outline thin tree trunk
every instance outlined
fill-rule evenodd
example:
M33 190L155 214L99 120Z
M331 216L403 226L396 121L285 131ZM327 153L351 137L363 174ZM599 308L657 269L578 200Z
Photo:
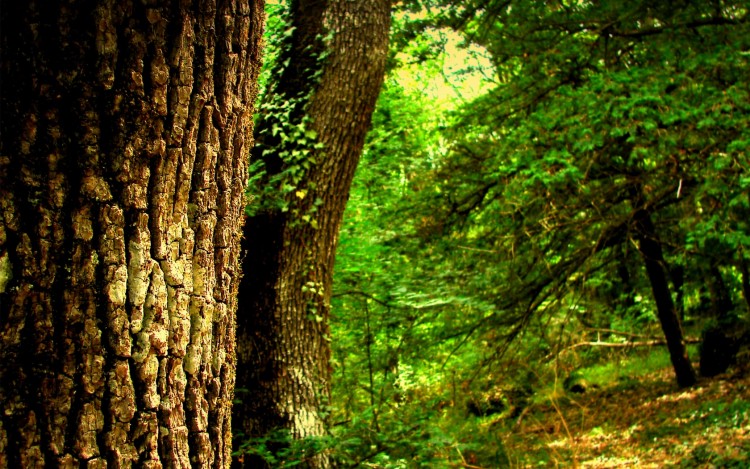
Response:
M722 320L733 310L734 306L729 290L727 287L717 261L712 260L711 264L706 275L707 277L706 282L708 286L711 300L711 308L713 317Z
M616 304L622 313L628 312L635 304L635 289L628 265L628 257L622 242L616 247L617 251L617 272L621 287L619 293Z
M669 274L675 293L675 308L680 321L685 321L685 306L684 295L685 273L685 268L680 265L673 265L669 272Z
M262 1L84 1L4 2L2 9L2 136L0 164L0 467L21 468L60 467L228 467L231 455L230 418L235 369L234 336L239 248L245 201L244 195L262 27Z
M750 310L750 268L748 268L748 262L744 257L742 249L738 254L739 258L738 262L741 274L741 281L743 296L749 312Z
M692 386L696 381L696 375L688 356L680 320L671 296L662 248L649 213L645 208L638 208L634 217L636 229L636 235L639 245L639 250L643 258L657 308L657 314L665 337L678 384L682 387Z
M330 342L328 321L333 267L339 228L350 187L384 74L390 19L390 1L300 0L291 2L292 33L285 42L277 63L272 66L272 82L261 106L266 110L256 132L258 144L252 155L252 164L264 164L263 180L270 184L280 181L276 193L260 193L245 229L246 255L238 318L238 388L253 390L253 396L238 395L239 404L235 408L235 428L241 428L246 438L262 438L282 429L293 439L311 441L326 434L324 416L330 388ZM328 455L314 452L296 455L309 467L329 467ZM267 463L248 454L237 459L238 466L261 467Z

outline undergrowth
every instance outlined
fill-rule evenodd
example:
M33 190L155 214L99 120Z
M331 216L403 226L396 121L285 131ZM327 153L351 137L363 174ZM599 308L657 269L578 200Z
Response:
M675 383L667 351L654 349L633 351L614 360L575 369L577 373L591 385L582 395L563 390L561 376L542 375L535 393L520 410L509 403L502 411L484 416L472 416L461 399L437 399L399 403L391 414L381 415L376 431L370 422L362 422L358 432L352 426L340 430L342 439L349 442L334 451L342 467L399 468L460 468L598 467L750 467L750 372L735 367L732 372L713 379L702 379L695 387L680 389Z

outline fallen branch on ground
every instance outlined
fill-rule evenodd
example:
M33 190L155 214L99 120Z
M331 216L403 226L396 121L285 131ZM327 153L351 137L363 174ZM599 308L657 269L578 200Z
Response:
M586 341L573 344L564 348L557 353L558 356L565 352L581 347L587 346L596 347L627 348L632 347L655 346L668 345L665 339L653 339L651 340L632 342L616 342L592 341ZM694 344L702 342L699 338L685 338L684 341L687 344ZM556 354L551 354L544 358L546 362Z

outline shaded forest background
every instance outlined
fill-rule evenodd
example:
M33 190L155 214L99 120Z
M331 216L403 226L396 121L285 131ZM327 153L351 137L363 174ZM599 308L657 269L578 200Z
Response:
M296 443L280 452L272 450L284 434L254 439L248 447L280 467L292 466L312 451L329 451L341 467L496 467L582 463L595 466L745 464L750 421L747 384L750 220L748 41L747 5L741 2L557 2L476 0L467 2L400 2L394 11L388 70L353 184L340 235L331 303L332 395L323 408L329 435ZM290 33L279 15L284 6L270 3L268 30L271 39ZM692 407L643 412L643 405L686 399ZM707 433L735 442L725 447L693 437ZM717 387L703 377L717 376L728 384Z

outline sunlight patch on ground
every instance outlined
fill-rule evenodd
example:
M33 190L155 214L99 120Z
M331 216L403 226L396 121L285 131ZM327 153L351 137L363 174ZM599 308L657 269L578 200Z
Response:
M639 457L629 458L610 457L604 456L600 456L596 458L582 462L581 467L610 468L631 467L650 468L659 466L653 465L644 465Z
M676 394L672 395L668 394L663 396L658 397L656 400L656 404L663 402L676 402L687 399L689 400L693 400L702 395L705 394L706 388L699 388L697 389L693 389ZM646 404L643 405L647 407L653 403L645 403Z

